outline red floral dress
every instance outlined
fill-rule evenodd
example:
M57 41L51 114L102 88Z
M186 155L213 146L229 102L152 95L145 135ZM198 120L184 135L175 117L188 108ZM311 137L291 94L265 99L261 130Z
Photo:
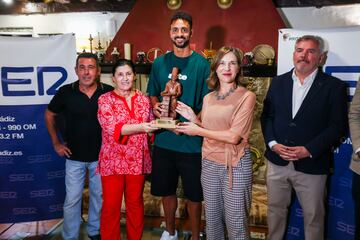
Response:
M148 122L154 119L151 108L149 98L137 90L131 100L131 109L127 104L125 98L118 95L113 91L104 94L99 98L98 103L99 107L97 116L102 129L102 143L99 156L98 171L101 176L105 176L123 174L128 174L137 175L151 173L151 162L149 144L150 146L148 133L143 133L128 135L121 135L121 129L124 124L138 124L144 122Z

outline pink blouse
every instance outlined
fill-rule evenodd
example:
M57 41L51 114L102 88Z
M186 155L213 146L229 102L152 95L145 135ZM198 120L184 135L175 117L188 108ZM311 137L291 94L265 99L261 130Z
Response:
M207 94L204 98L202 112L201 111L202 126L207 129L214 130L226 130L238 133L242 139L240 143L235 145L226 143L208 138L204 138L202 149L202 157L220 164L234 167L236 166L245 152L245 148L249 148L248 140L252 125L254 108L256 101L256 95L252 92L243 87L238 87L233 93L223 100L217 100L214 92Z
M124 124L138 124L144 122L148 122L154 119L151 109L149 98L137 90L131 100L131 109L127 104L125 98L118 95L113 91L101 95L98 101L98 119L102 129L102 143L99 156L98 171L101 176L106 176L120 174L128 174L137 175L151 173L151 162L149 146L149 137L147 133L141 133L129 135L121 135L121 130Z
M232 189L232 167L236 166L245 153L245 148L249 148L248 140L252 126L254 109L256 101L256 95L252 92L243 87L239 87L230 95L222 100L217 100L214 92L207 94L204 98L202 112L201 111L202 126L207 129L214 130L226 130L238 133L242 139L240 143L235 145L215 140L208 138L204 138L202 149L202 157L220 164L226 165L229 169L229 185Z

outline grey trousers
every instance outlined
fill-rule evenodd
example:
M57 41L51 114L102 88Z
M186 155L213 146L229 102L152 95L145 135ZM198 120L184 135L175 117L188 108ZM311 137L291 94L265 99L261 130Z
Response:
M203 158L202 165L201 182L202 182L205 204L206 228L206 238L209 240L225 240L225 231L227 231L228 239L231 240L250 240L249 232L250 233L248 224L250 211L252 187L252 161L248 150L245 154L241 159L237 166L233 168L233 184L231 189L229 186L229 175L226 166L218 164L212 161Z
M292 161L286 166L279 166L268 161L267 185L268 197L268 236L267 240L279 240L283 239L287 223L288 210L291 200L292 189L296 190L295 191L303 212L304 222L305 240L324 240L324 224L325 208L324 203L326 195L326 185L327 175L315 175L302 173L295 170Z

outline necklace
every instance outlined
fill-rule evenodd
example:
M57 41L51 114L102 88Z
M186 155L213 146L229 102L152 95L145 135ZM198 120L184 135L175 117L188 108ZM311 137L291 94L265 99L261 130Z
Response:
M218 89L216 92L215 90L215 95L217 100L223 100L227 97L237 89L237 84L235 87L231 88L230 89L228 92L222 95L220 95Z

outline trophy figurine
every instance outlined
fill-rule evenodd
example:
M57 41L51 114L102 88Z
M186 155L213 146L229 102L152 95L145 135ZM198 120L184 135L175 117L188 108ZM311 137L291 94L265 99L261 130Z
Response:
M156 119L155 125L158 127L163 128L175 128L177 123L179 122L176 118L177 112L176 114L177 98L182 94L181 85L178 81L178 70L175 66L172 70L171 79L167 83L163 92L161 92L162 100L162 110L161 114L160 119Z

